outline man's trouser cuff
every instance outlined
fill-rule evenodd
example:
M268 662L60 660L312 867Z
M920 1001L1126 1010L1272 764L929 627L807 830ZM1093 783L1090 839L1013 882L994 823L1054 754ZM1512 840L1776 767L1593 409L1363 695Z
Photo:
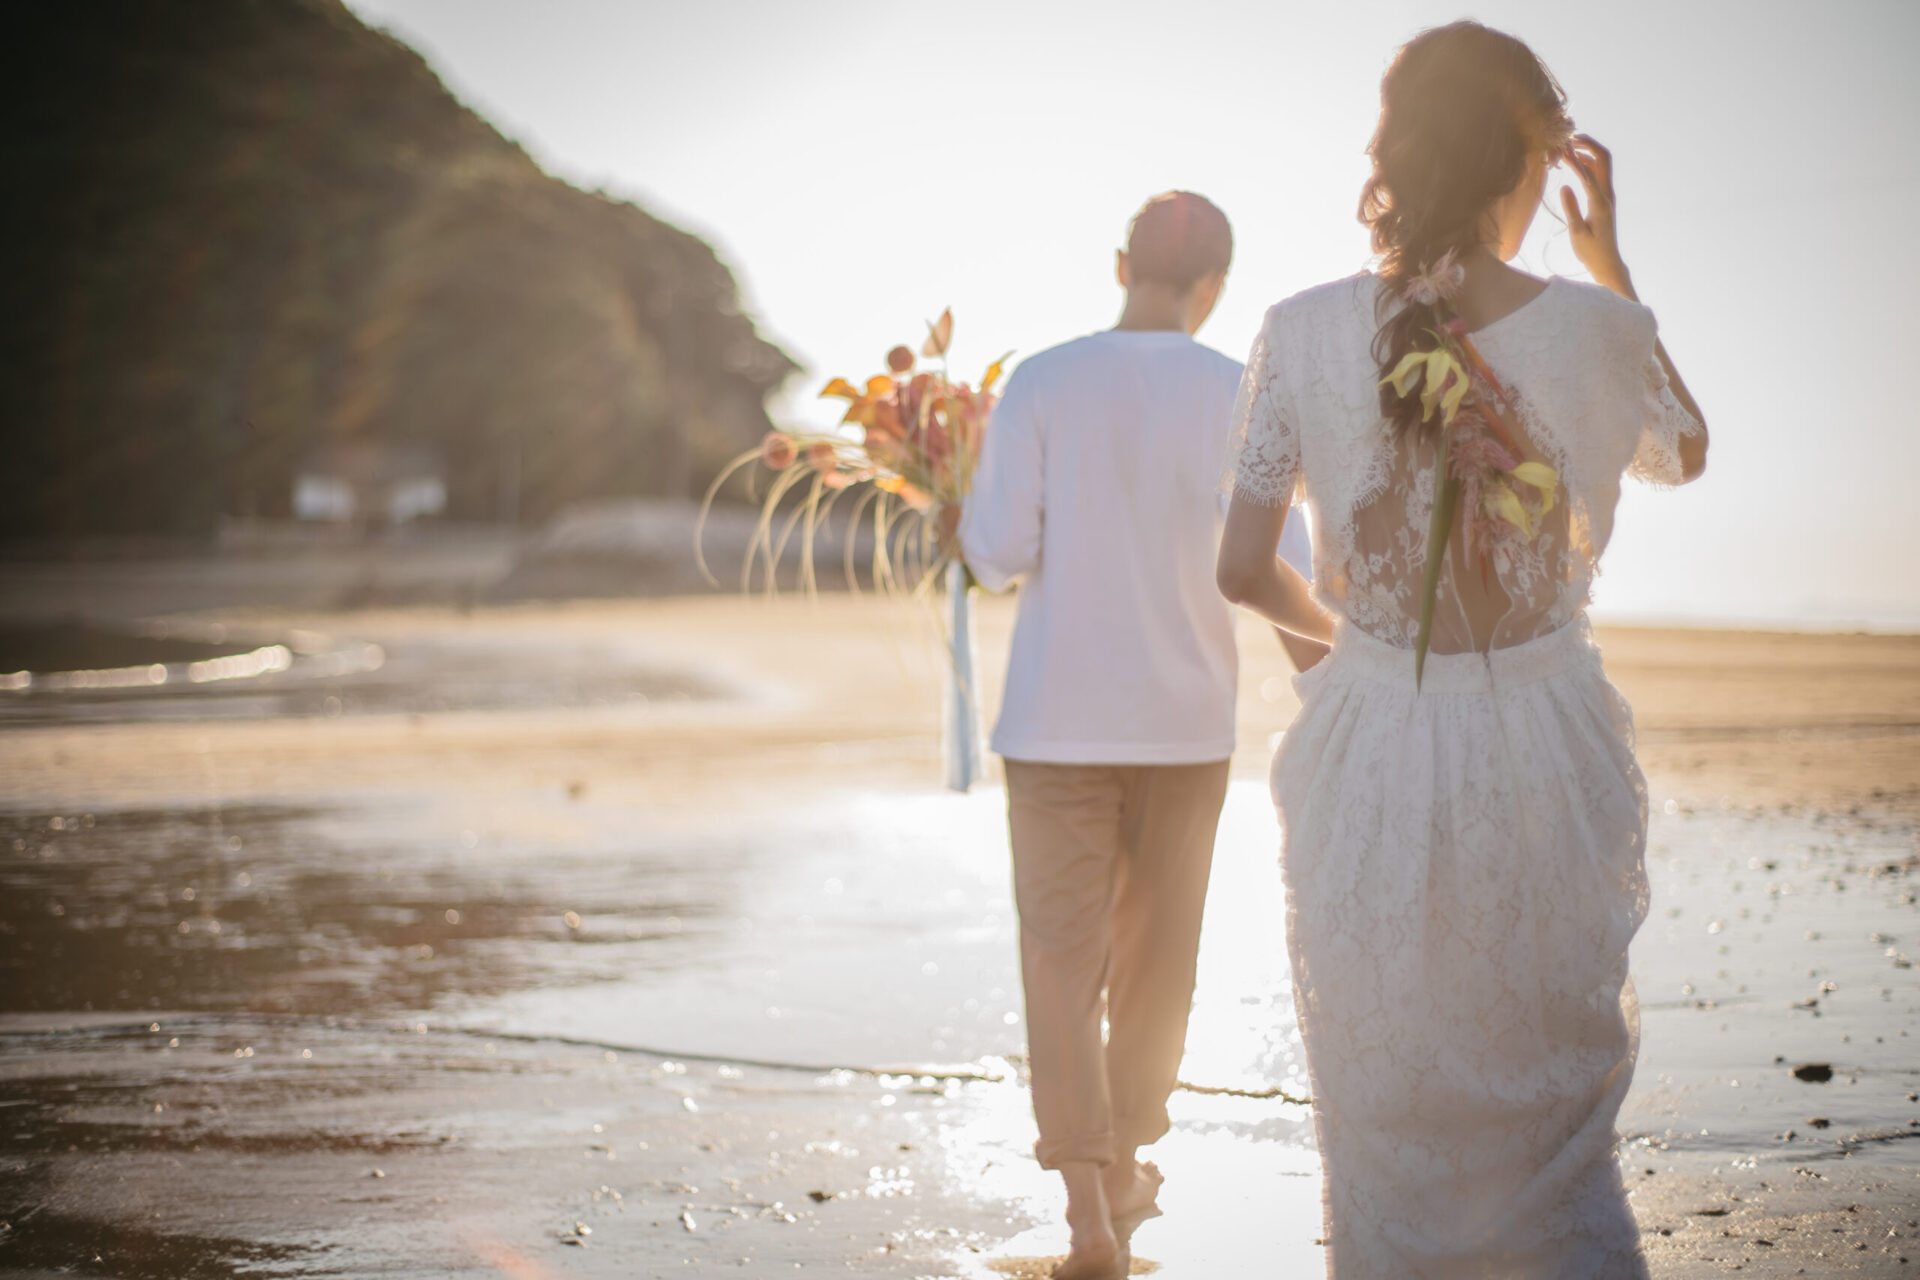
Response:
M1083 1162L1104 1166L1113 1163L1115 1152L1115 1141L1112 1132L1057 1140L1042 1140L1035 1145L1035 1155L1043 1169L1058 1170L1063 1164Z

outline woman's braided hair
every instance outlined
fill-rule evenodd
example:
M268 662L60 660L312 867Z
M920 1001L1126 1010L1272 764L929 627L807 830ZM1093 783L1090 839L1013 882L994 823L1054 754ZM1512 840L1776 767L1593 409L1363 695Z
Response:
M1521 182L1531 155L1558 147L1572 131L1563 90L1529 47L1519 39L1468 20L1424 31L1400 50L1382 80L1380 123L1368 149L1374 169L1360 196L1359 218L1371 231L1372 247L1381 257L1378 271L1398 310L1378 330L1373 350L1384 379L1409 351L1432 349L1438 342L1432 333L1446 320L1444 301L1400 301L1409 284L1448 255L1463 256L1481 242L1485 209ZM1380 390L1381 411L1397 433L1422 430L1419 389L1404 397L1383 383Z

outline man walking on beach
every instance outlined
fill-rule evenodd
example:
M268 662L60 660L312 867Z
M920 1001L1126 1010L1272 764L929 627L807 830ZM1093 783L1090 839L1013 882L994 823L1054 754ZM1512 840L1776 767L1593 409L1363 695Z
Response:
M1023 579L995 751L1004 756L1039 1162L1065 1179L1072 1252L1054 1274L1062 1280L1117 1276L1124 1251L1117 1230L1151 1210L1161 1175L1134 1155L1169 1129L1166 1107L1184 1050L1202 911L1233 744L1237 664L1233 618L1214 583L1230 418L1242 366L1192 338L1214 308L1232 255L1231 229L1223 213L1204 197L1180 191L1153 198L1135 216L1116 266L1127 300L1117 326L1034 355L1016 369L995 412L957 536L968 566L988 591ZM1315 661L1318 647L1296 641L1295 663ZM1307 572L1303 536L1286 554Z

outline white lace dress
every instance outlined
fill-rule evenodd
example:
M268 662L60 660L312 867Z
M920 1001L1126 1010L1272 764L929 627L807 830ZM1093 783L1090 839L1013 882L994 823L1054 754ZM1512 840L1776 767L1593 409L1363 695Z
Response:
M1615 1118L1633 1072L1638 1024L1626 971L1627 945L1646 914L1644 780L1633 758L1631 711L1605 678L1583 612L1625 475L1678 483L1680 436L1699 428L1678 404L1655 356L1652 312L1594 286L1554 279L1537 298L1472 338L1517 402L1526 452L1560 472L1561 500L1534 542L1497 555L1492 585L1449 555L1421 693L1415 693L1413 652L1432 486L1428 445L1395 441L1379 414L1373 356L1378 281L1366 274L1306 292L1269 310L1241 386L1232 482L1241 498L1270 505L1303 499L1313 526L1316 599L1337 618L1332 656L1295 681L1303 703L1273 762L1273 790L1283 829L1289 946L1325 1175L1329 1274L1344 1280L1644 1277L1646 1270L1615 1158Z

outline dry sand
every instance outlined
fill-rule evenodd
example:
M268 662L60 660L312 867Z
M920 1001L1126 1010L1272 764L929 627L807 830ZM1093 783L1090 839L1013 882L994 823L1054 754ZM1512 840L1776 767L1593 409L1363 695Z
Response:
M1910 969L1888 969L1878 941L1814 954L1808 913L1915 951L1912 870L1920 821L1920 638L1609 628L1600 633L1610 673L1634 705L1656 807L1656 913L1641 970L1649 1060L1625 1119L1638 1208L1659 1275L1897 1274L1920 1255L1920 1179L1905 1135L1920 1074L1920 998ZM832 807L839 795L926 796L938 783L939 659L932 622L891 601L707 598L486 609L224 614L235 627L318 629L481 666L643 671L712 695L564 709L468 710L16 727L0 733L0 807L12 814L348 803L373 811L424 794L500 798L494 820L536 823L591 810L672 834ZM457 1216L466 1235L424 1244L415 1269L538 1275L704 1272L783 1274L790 1262L868 1274L929 1275L957 1250L994 1254L1046 1209L1004 1142L968 1173L958 1116L1010 1115L1004 1086L928 1081L918 1102L887 1080L804 1081L695 1065L699 1088L752 1093L755 1107L718 1116L657 1104L674 1074L641 1057L635 1080L606 1075L599 1048L549 1043L511 1049L534 1094L486 1071L457 1087L432 1072L392 1072L381 1035L308 1024L253 1025L200 1018L168 1029L208 1069L256 1041L343 1058L342 1092L401 1099L320 1152L273 1160L264 1144L243 1163L267 1181L325 1165L359 1180L392 1274L414 1217ZM5 1154L32 1163L50 1214L120 1225L153 1212L151 1231L213 1241L194 1258L237 1256L250 1230L280 1239L303 1210L283 1204L225 1216L219 1176L151 1205L157 1166L200 1151L178 1135L137 1153L108 1142L80 1168L28 1143ZM30 1035L86 1021L70 1012L7 1021L6 1076L39 1106L68 1082L155 1051L142 1026L35 1041ZM578 1202L581 1224L615 1204L566 1168L598 1158L589 1123L650 1135L674 1154L654 1159L619 1225L567 1243L553 1205ZM1263 779L1272 740L1296 707L1279 646L1247 622L1237 778ZM1768 1072L1755 1115L1841 1115L1746 1156L1685 1141L1704 1116L1747 1115L1747 1094L1727 1102L1726 1081L1758 1059ZM1851 1109L1805 1096L1768 1051L1784 1027L1814 1047L1880 1038L1882 1049L1840 1069L1865 1080ZM1012 608L991 599L980 610L978 639L989 706L996 702ZM417 1185L371 1178L365 1131L439 1135L392 1141ZM1222 1273L1183 1266L1178 1205L1144 1234L1171 1276ZM472 1176L439 1149L485 1141L525 1157ZM132 1171L146 1198L129 1205L75 1187ZM247 1112L210 1073L195 1082L205 1106ZM1288 1204L1311 1203L1308 1166L1286 1169ZM1269 1256L1312 1263L1310 1225ZM466 1032L437 1026L449 1062L470 1060ZM1712 983L1725 1007L1752 1011L1712 1032ZM537 1221L512 1206L520 1190L548 1206ZM1748 992L1739 965L1782 972ZM311 1238L339 1242L352 1234L331 1217ZM332 1274L297 1250L284 1268ZM1765 880L1764 925L1744 905ZM1301 1133L1300 1114L1270 1122Z
M280 793L356 782L401 784L417 770L533 768L619 779L641 798L683 799L687 789L749 795L763 787L808 787L845 779L855 758L880 781L917 785L938 777L939 641L934 618L897 602L830 596L818 600L714 598L353 614L224 613L268 632L298 626L397 644L425 641L556 665L618 651L640 665L704 676L732 696L727 701L656 705L637 715L521 712L226 724L219 728L222 783L237 790ZM1844 812L1859 807L1920 816L1920 636L1603 628L1598 631L1610 675L1635 708L1642 762L1657 794L1697 803ZM206 763L187 759L207 732L191 724L46 729L0 741L8 797L18 801L53 783L67 796L176 795L178 786L205 782ZM1286 658L1257 624L1243 619L1240 739L1235 776L1264 778L1273 738L1296 710ZM1008 600L987 599L977 613L984 702L996 706L1013 612ZM86 778L59 767L84 758Z

